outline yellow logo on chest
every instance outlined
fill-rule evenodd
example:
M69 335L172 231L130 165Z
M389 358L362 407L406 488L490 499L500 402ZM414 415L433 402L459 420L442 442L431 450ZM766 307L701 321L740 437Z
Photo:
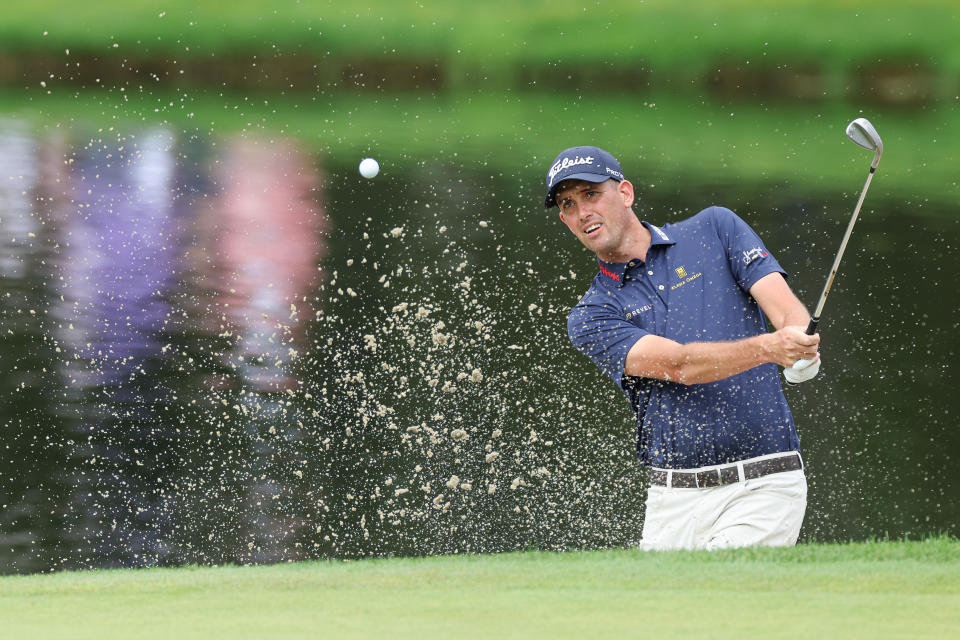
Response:
M691 275L686 270L684 266L681 266L674 269L680 280L671 286L670 289L674 290L702 276L702 272L697 272Z

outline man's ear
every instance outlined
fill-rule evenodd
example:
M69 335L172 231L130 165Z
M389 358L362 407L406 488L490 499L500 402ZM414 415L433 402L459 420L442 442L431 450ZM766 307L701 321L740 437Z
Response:
M558 209L559 216L562 222L566 223L566 219L564 215L563 211Z
M624 207L631 208L635 200L635 194L633 184L627 180L622 180L617 184L617 189L623 199Z

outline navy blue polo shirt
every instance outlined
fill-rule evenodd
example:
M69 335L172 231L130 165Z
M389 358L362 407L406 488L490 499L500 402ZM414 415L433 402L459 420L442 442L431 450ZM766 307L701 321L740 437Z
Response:
M661 468L694 468L731 462L777 452L799 450L799 441L791 414L781 388L778 367L771 362L719 381L692 385L624 375L627 352L641 338L650 333L682 343L738 340L768 331L761 308L747 292L756 281L773 272L785 273L754 231L731 210L713 206L684 221L658 227L643 221L653 238L645 262L637 259L627 263L607 263L599 260L600 272L567 317L570 341L620 387L636 413L638 457L642 463Z

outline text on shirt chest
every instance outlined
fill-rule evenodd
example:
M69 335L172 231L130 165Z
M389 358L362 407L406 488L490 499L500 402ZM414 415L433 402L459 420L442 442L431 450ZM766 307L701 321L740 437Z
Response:
M688 272L685 266L682 265L674 268L673 272L678 280L670 285L670 290L673 291L702 276L702 272L698 271L691 273Z
M645 305L628 310L625 314L625 319L629 321L643 313L644 313L653 309L653 304L647 304Z

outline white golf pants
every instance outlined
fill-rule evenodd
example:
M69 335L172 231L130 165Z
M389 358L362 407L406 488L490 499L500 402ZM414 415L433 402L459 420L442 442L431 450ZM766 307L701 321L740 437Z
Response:
M715 549L754 546L790 546L796 544L806 508L807 486L803 469L772 474L722 486L705 488L671 488L654 485L649 487L640 550L699 549Z

